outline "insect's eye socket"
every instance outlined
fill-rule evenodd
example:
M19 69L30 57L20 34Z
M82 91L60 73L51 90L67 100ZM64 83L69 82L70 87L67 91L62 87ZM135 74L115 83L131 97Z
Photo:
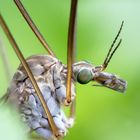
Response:
M93 74L90 69L83 68L85 69L81 69L78 73L77 77L77 81L81 84L86 84L93 79Z

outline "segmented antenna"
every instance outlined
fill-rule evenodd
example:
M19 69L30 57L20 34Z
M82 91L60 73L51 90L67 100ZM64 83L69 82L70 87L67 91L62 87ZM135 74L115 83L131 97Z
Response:
M122 41L122 39L120 39L119 43L117 45L114 49L112 52L112 50L114 46L114 45L116 42L121 32L124 22L123 20L120 27L120 28L112 44L111 45L111 46L105 59L103 65L103 69L105 69L108 65L113 55L117 49L120 45Z

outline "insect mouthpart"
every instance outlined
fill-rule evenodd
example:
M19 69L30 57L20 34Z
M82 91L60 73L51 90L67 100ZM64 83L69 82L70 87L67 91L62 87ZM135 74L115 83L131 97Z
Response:
M105 72L96 72L94 78L94 80L100 84L102 84L100 85L114 90L119 92L124 93L126 90L127 86L127 82L124 80L118 77L117 75Z

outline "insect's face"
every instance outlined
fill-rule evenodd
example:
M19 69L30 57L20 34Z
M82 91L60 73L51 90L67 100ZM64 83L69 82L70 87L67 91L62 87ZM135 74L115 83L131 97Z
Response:
M81 62L75 63L73 66L73 70L75 78L75 80L81 84L86 84L90 82L90 81L97 82L102 86L112 89L119 92L125 92L127 86L127 82L117 76L117 75L105 72L102 71L102 66L98 66L96 67L89 63L82 61Z

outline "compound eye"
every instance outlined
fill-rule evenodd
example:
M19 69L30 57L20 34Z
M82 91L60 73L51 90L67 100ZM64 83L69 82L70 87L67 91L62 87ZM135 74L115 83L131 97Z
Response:
M85 69L81 69L78 73L77 77L77 81L81 84L86 84L93 79L93 74L90 69L83 68Z

